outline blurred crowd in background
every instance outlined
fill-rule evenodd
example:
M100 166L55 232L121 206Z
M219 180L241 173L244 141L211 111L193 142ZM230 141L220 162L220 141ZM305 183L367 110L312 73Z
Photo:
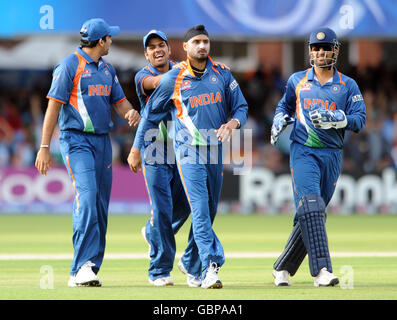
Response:
M367 107L367 121L365 129L359 134L346 131L343 165L343 172L356 176L368 173L379 173L386 167L397 167L397 81L397 70L382 65L359 71L354 67L339 70L356 80L362 92ZM50 87L52 69L47 72L29 73L24 76L30 77L31 87L11 88L5 86L9 73L0 71L0 167L25 167L34 165L36 154L40 144L42 126L47 103L46 95ZM280 138L277 148L270 144L270 130L275 108L284 93L286 81L278 69L267 72L259 66L256 71L234 74L240 85L249 106L249 119L244 129L252 129L253 137L253 166L264 166L276 173L289 172L289 129ZM126 164L128 153L133 142L135 130L127 125L126 121L115 114L114 118L115 128L112 134L114 163ZM127 97L137 109L141 109L135 92L134 75L138 70L118 72L121 84ZM54 158L54 165L63 165L58 139L59 131L57 127L51 143L51 151Z

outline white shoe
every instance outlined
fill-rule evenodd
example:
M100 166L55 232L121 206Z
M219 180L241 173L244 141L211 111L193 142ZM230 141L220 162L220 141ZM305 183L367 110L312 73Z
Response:
M70 277L68 281L68 287L75 287L80 286L76 284L75 280L75 276L71 275L70 276Z
M92 267L96 265L90 261L88 261L84 264L83 264L77 273L74 277L74 281L77 287L78 286L91 286L98 287L102 285L100 280L96 274L92 271ZM69 281L72 287L72 283L73 279L71 278L70 277Z
M141 233L144 239L148 245L149 249L148 250L148 255L150 258L151 246L149 242L146 237L146 226L143 226L141 229Z
M203 284L202 283L201 279L194 276L190 274L187 274L187 283L189 287L199 287Z
M155 286L173 286L174 284L174 283L173 279L169 276L168 277L156 278L158 279L154 280L149 279L149 283L153 284Z
M320 270L319 274L315 277L314 281L314 285L315 287L324 286L333 286L338 284L339 283L339 279L332 273L330 273L325 267Z
M180 260L177 265L180 271L187 276L187 283L189 287L200 287L202 283L200 278L197 278L193 275L188 273L186 269L183 264L182 260Z
M214 288L215 289L219 289L223 287L222 283L218 276L218 274L220 267L218 267L216 263L214 263L210 262L210 265L208 269L204 280L202 281L201 288L206 289L210 289Z
M290 286L291 284L289 278L289 272L286 270L276 271L278 270L273 270L273 275L275 279L274 280L274 284L277 286Z
M182 273L186 275L187 273L186 267L185 269L183 262L181 261L183 260L179 260L178 264L177 265L179 269Z
M99 282L95 284L96 283L86 284L80 284L76 283L75 276L71 275L68 281L68 287L101 287L102 285L101 281L98 279Z

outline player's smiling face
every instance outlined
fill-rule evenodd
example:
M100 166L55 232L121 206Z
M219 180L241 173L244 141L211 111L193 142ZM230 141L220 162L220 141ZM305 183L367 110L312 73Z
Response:
M157 68L165 66L168 62L171 53L170 49L167 44L164 40L158 37L154 37L149 39L146 47L145 54L146 59L150 62L150 64Z

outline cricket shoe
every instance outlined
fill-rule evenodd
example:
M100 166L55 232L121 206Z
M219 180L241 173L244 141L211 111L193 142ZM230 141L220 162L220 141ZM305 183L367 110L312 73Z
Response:
M75 276L76 275L70 275L70 277L68 281L68 287L99 287L101 286L101 282L99 285L85 285L76 283Z
M328 271L325 267L320 270L319 274L315 277L314 281L314 285L315 287L326 286L334 286L338 284L340 282L339 281L338 277Z
M193 275L188 273L186 269L183 264L182 260L180 260L177 265L180 271L187 276L187 283L189 287L200 287L202 283L200 278L197 278Z
M87 261L79 270L75 275L71 275L68 282L68 286L71 287L85 286L86 287L100 287L102 284L98 276L92 271L92 267L96 265L90 261Z
M144 239L148 245L149 249L148 250L148 255L150 258L151 246L146 236L146 226L143 226L141 230L141 233Z
M153 284L155 286L173 286L174 284L174 283L173 279L169 276L165 277L158 278L154 280L149 279L149 283Z
M206 289L219 289L223 287L222 283L218 276L218 273L220 268L216 263L210 262L210 265L208 269L204 280L202 281L201 288Z
M70 275L70 277L68 281L68 287L76 287L80 286L75 282L75 277L74 275Z
M289 272L286 270L276 271L278 270L273 270L274 282L275 285L278 286L289 286L291 285L289 277Z

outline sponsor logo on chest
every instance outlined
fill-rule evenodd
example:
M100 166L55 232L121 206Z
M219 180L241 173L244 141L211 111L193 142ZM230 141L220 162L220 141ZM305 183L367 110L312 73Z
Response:
M92 75L90 69L84 69L81 75L82 78L91 78Z
M184 80L182 83L181 87L181 91L188 90L186 89L191 89L192 85L191 87L191 81L189 80Z
M311 91L312 84L308 82L306 82L302 85L301 90L302 91Z

